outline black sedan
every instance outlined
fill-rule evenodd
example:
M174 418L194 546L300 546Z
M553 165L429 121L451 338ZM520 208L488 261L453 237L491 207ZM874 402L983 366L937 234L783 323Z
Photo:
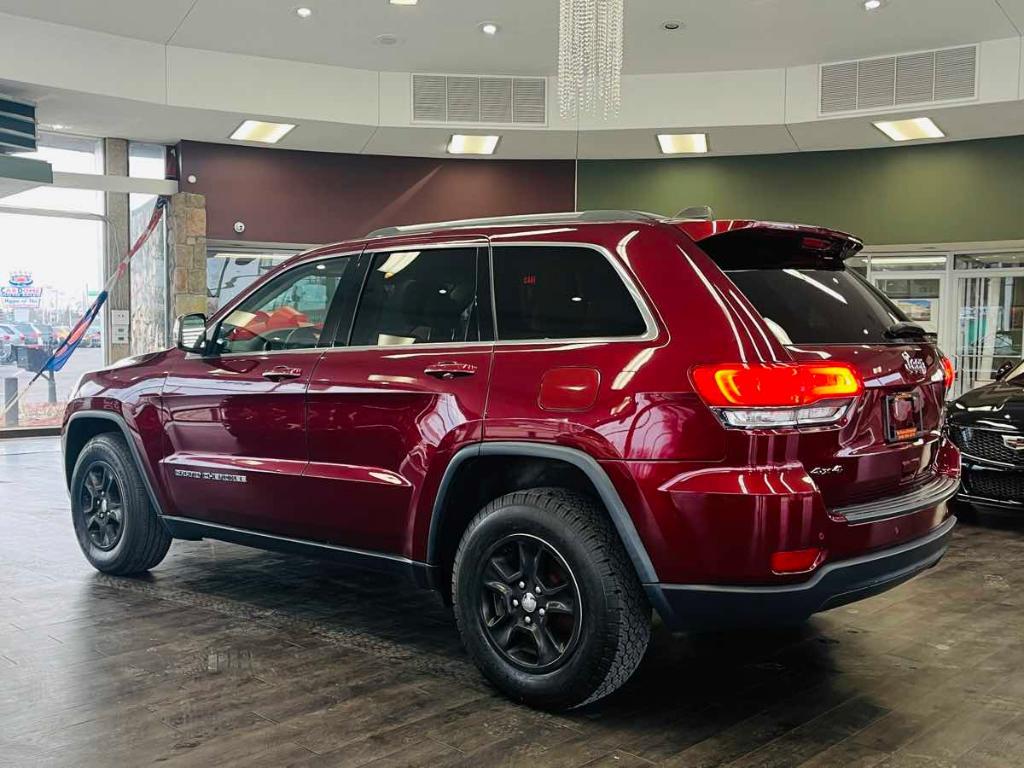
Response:
M1015 365L1007 364L997 372L996 381L966 393L949 405L947 422L951 439L960 447L963 458L963 471L960 498L982 511L1024 511L1024 361Z

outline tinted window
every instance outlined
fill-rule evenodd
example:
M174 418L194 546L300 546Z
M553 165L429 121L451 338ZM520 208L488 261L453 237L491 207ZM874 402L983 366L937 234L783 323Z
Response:
M906 319L895 306L853 272L846 270L795 268L769 268L765 269L730 269L725 272L768 322L782 343L893 343L883 335L893 324Z
M355 262L354 256L316 262L294 268L276 278L242 302L226 316L219 327L214 350L219 353L246 352L310 348L318 345L332 300L347 270L352 269Z
M592 249L568 246L532 246L528 247L498 247L494 249L494 282L499 340L514 340L639 336L646 332L646 325L636 303L617 272L604 255Z
M473 341L478 339L476 303L476 248L454 248L387 252L374 254L358 309L350 344L354 346L382 346Z

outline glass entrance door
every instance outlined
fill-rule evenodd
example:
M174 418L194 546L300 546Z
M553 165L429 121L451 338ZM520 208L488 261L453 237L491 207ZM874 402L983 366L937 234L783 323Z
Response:
M949 349L947 324L944 320L947 301L946 282L946 258L943 254L922 256L873 257L871 263L870 280L884 293L914 322L929 332L936 334L940 348Z
M996 370L1006 362L1018 363L1024 355L1024 254L979 254L957 255L956 260L959 311L956 346L959 365L958 394L993 379Z

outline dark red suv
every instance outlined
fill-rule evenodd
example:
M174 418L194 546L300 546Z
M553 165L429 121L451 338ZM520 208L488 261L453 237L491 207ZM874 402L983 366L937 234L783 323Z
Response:
M486 676L512 697L543 707L565 707L592 701L620 687L638 665L648 642L652 608L671 629L787 622L888 589L938 562L956 524L945 504L958 488L959 453L942 435L943 400L954 373L928 336L843 262L862 247L856 238L830 230L752 221L676 221L629 212L589 212L396 228L304 253L273 271L212 317L186 316L176 324L177 348L127 360L84 378L66 412L63 447L75 529L87 559L104 572L129 575L157 565L174 539L211 538L400 572L450 598L465 645Z

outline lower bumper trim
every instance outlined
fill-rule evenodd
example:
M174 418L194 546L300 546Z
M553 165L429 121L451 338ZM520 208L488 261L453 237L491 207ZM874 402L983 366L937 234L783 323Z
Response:
M691 585L655 584L645 585L650 600L668 626L673 629L720 629L739 626L783 624L801 621L813 614L875 595L897 586L938 563L947 550L956 521L956 517L951 517L926 536L898 546L850 559L827 564L805 583L773 586Z

